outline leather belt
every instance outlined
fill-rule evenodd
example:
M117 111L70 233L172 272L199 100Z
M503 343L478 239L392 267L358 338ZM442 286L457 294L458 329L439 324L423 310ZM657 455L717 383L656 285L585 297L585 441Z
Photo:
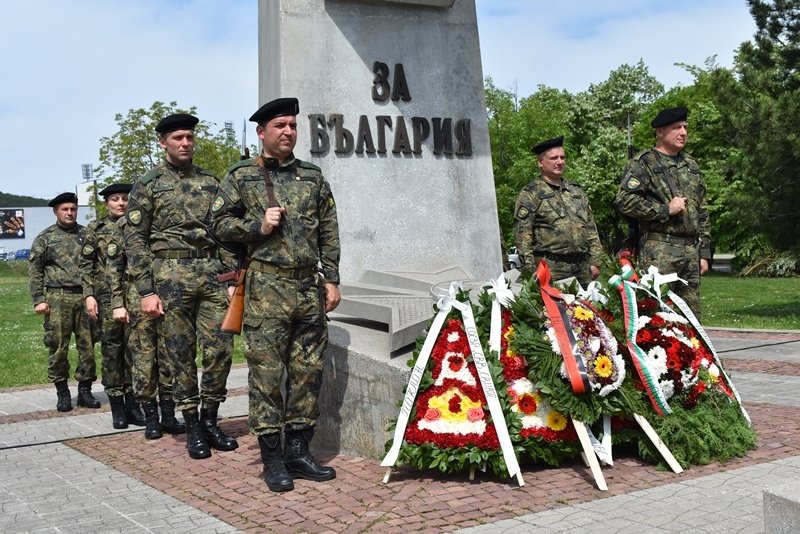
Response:
M557 262L575 264L580 263L586 260L589 254L585 253L575 253L563 254L546 251L534 251L534 256L544 257L549 260Z
M48 287L45 289L49 292L71 294L83 294L82 286L61 286L59 287Z
M301 279L308 278L317 274L318 270L316 266L312 267L296 268L286 268L278 266L258 260L253 260L250 264L250 268L258 272L286 278L297 279Z
M155 258L164 259L199 259L212 258L213 256L212 252L207 250L193 250L161 250L153 253Z
M647 233L646 239L651 239L657 241L666 242L671 244L688 245L694 245L698 243L698 236L680 236L659 232L652 231Z

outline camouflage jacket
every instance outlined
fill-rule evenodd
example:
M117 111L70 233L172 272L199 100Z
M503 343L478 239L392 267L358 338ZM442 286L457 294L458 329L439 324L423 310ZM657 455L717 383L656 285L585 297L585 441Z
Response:
M688 154L681 152L675 157L667 156L653 148L639 153L628 162L615 200L615 207L622 214L637 220L639 224L639 231L643 240L651 232L699 239L700 258L711 258L711 245L710 224L707 204L705 183L696 160ZM669 173L677 189L676 196L686 197L686 208L683 213L670 216L668 205L673 195L663 173Z
M57 224L52 225L37 235L32 244L29 259L29 287L34 306L45 301L45 288L66 286L81 287L81 277L79 265L82 247L85 235L85 227L76 223L73 227L66 229Z
M107 248L111 233L116 226L116 220L109 215L101 219L93 221L87 225L79 265L80 267L84 298L91 296L108 295L109 290L105 276L105 267L107 260Z
M220 193L212 207L214 230L221 240L245 244L249 256L256 260L287 268L302 268L320 265L326 281L336 283L340 282L339 271L340 247L336 206L330 187L319 167L290 156L278 169L268 171L274 186L274 193L278 204L286 209L279 226L266 236L260 233L261 222L268 207L268 196L264 176L264 160L260 157L244 160L231 167L220 185Z
M126 291L127 285L126 272L127 260L125 252L124 229L127 223L127 217L122 217L109 227L109 236L105 253L106 257L105 270L105 280L110 293L112 309L126 307Z
M140 296L154 293L154 283L152 275L152 264L156 253L163 251L205 251L232 267L232 255L220 252L218 246L210 234L207 227L210 221L210 205L218 194L219 182L217 177L199 167L192 165L180 169L163 160L156 167L136 181L129 195L129 205L126 215L127 221L124 232L128 274L132 276Z
M582 189L578 184L565 180L559 185L553 185L547 182L540 176L525 186L518 196L515 208L515 239L522 266L535 271L534 257L537 253L548 252L559 254L575 254L584 253L588 255L590 265L601 265L603 252L590 204Z

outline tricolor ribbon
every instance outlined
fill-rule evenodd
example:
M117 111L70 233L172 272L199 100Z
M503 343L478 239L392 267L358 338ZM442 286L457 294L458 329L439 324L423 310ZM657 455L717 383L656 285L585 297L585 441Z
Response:
M537 268L536 275L545 309L552 324L560 351L565 364L567 375L574 393L583 393L591 389L585 365L582 358L577 350L577 341L567 316L564 300L565 295L550 285L551 274L546 263L543 259Z
M654 374L647 361L646 355L636 342L638 314L635 290L636 284L626 280L621 275L613 275L608 282L619 291L621 297L626 337L626 342L631 358L654 408L661 417L672 412ZM634 272L631 276L631 271L622 273L630 278L636 277Z
M488 364L485 357L470 303L460 301L455 297L461 288L460 284L453 282L450 287L449 294L441 297L437 303L439 310L423 345L412 372L398 419L391 448L380 464L384 467L392 467L397 460L418 388L433 347L443 324L451 309L456 308L461 314L467 339L470 346L471 354L498 437L506 466L510 477L517 477L520 485L524 485L520 469Z

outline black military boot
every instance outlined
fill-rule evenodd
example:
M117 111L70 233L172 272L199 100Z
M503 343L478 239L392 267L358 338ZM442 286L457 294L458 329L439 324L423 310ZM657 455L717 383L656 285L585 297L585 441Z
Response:
M162 428L159 422L158 406L155 400L148 400L141 404L144 410L145 422L144 437L149 440L161 438L163 435Z
M79 381L77 401L76 403L78 407L99 408L101 404L92 394L91 387L92 389L92 381L88 380Z
M169 398L160 397L159 399L161 415L161 426L164 431L170 434L182 434L186 432L186 425L178 420L175 416L175 405L174 401L171 397Z
M270 490L274 492L281 492L293 490L294 486L292 478L288 473L284 462L280 439L281 439L280 433L276 432L259 436L258 440L260 448L262 461L264 465L264 478Z
M313 428L309 427L299 430L291 430L287 429L285 432L285 439L284 458L287 471L293 478L302 478L314 481L326 481L336 478L336 473L334 468L320 465L316 459L310 453L308 447L313 435Z
M57 410L60 412L67 412L72 410L72 400L70 391L66 381L65 380L56 382L54 384L57 390Z
M217 426L218 407L209 407L200 409L200 422L204 437L210 446L216 450L225 451L231 451L238 448L238 443L235 438L227 435Z
M128 421L126 413L124 400L123 396L110 396L108 397L111 408L112 422L113 429L123 429L128 428Z
M183 410L182 414L186 423L187 431L187 449L190 457L194 459L203 459L211 456L211 451L202 431L196 408L187 410Z
M138 426L145 426L146 424L145 417L140 406L140 405L132 391L125 392L124 398L125 412L129 423Z

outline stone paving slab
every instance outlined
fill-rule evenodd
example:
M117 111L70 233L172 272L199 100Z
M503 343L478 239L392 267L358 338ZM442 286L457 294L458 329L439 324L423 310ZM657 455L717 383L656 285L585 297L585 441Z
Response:
M53 444L41 446L16 448L0 451L0 463L3 473L0 481L0 533L45 532L62 533L115 532L135 533L140 532L166 533L185 532L238 532L235 528L162 492L132 478L121 475L118 471L84 455L63 444Z

